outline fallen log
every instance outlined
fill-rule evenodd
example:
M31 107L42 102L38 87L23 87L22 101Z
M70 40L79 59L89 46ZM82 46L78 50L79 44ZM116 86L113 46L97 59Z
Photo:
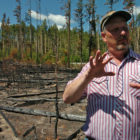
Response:
M29 80L25 79L21 80L20 78L20 80L16 79L0 79L0 82L7 82L14 83L12 82L23 83L38 83L42 82L49 83L56 83L56 81L54 80L38 79L34 80ZM66 83L69 81L64 80L66 81L59 81L59 83Z
M54 91L48 92L50 91L46 92L47 91L39 93L33 94L35 93L29 94L31 93L25 94L20 94L9 96L7 97L10 98L12 97L13 98L28 97L31 96L36 96L48 94L56 94L56 91ZM62 91L58 91L58 93L63 93L64 91L63 89Z
M10 112L25 114L39 116L54 117L56 117L56 113L54 112L48 112L40 110L34 109L21 108L17 107L4 106L0 106L0 110L4 110ZM71 121L76 121L85 122L86 118L86 116L82 116L78 115L70 114L59 113L59 118L62 119L68 120Z
M55 99L51 99L43 98L29 99L20 99L12 98L8 98L9 101L20 102L37 102L42 101L51 102L55 102L57 100ZM62 99L58 99L57 98L58 102L63 102L63 100Z

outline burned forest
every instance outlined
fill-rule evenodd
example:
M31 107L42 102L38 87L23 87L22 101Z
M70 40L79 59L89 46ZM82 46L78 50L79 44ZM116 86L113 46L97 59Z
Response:
M85 121L85 111L86 101L82 101L74 105L68 105L63 103L62 96L63 92L66 85L68 81L74 77L78 72L77 70L59 69L56 71L54 67L43 66L39 65L31 65L19 64L12 61L8 61L1 62L0 77L0 88L1 92L0 105L1 122L0 129L1 130L0 135L0 139L7 140L13 138L13 140L16 138L18 139L33 140L59 139L71 139L75 137Z
M62 96L67 83L75 77L80 71L83 65L87 63L91 55L95 56L97 50L101 50L102 55L108 49L103 41L100 31L100 20L103 15L95 12L102 5L96 5L96 0L77 0L73 1L69 0L58 0L49 7L49 5L53 1L41 0L8 0L10 1L4 0L7 1L6 5L1 4L6 10L1 14L0 29L0 140L80 140L84 139L84 135L81 131L81 127L84 125L86 118L86 110L87 100L84 99L74 104L65 104L62 99ZM138 13L129 24L131 40L131 48L140 54L140 14ZM121 6L128 11L133 15L135 5L134 0L121 0ZM103 8L107 6L108 7L106 12L111 11L119 0L112 1L106 0L103 3ZM51 10L54 8L60 12L52 13L48 10L51 6ZM10 10L5 6L10 5ZM59 10L54 7L59 5Z

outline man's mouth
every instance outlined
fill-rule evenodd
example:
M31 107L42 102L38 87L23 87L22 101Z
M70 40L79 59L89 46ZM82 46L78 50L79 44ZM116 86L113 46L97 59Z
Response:
M126 43L124 44L128 43L128 40L126 39L122 39L118 40L119 45L120 43L122 44Z

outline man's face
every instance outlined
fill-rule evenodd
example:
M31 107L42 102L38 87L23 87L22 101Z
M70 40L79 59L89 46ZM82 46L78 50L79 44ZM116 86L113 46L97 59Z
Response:
M110 50L121 51L128 50L129 40L129 32L127 24L124 18L120 17L116 17L112 18L109 22L105 27L105 29L103 33L102 34L103 39L104 41L107 45L109 50L112 49Z

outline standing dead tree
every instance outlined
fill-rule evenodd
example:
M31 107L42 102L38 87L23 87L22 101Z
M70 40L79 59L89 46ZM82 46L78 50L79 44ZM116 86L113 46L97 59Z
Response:
M23 58L22 57L22 48L23 50L22 45L23 47L22 43L23 45L22 40L22 32L21 21L22 23L21 16L21 0L16 0L17 4L17 6L15 10L14 11L15 14L13 15L16 16L17 20L18 25L17 23L18 29L18 33L17 37L18 37L17 43L17 47L19 52L19 59Z
M66 15L66 21L67 19L66 24L67 22L68 36L68 68L70 68L70 62L71 48L71 39L70 35L71 37L71 32L70 28L71 24L71 0L68 0L67 3L66 8L67 6L65 17Z
M57 139L57 130L59 115L58 101L58 76L57 78L58 74L57 76L58 72L58 64L57 66L58 60L58 48L57 35L57 29L55 32L55 48L56 54L55 58L56 56L55 61L55 74L56 88L56 98L55 102L56 116L55 130L55 139Z
M120 0L106 0L106 1L105 5L109 5L109 8L111 12L113 9L113 5L119 1Z
M66 19L67 30L68 34L68 41L67 54L67 59L68 57L67 65L69 69L70 67L70 63L71 49L71 0L66 0L66 3L65 0L62 0L64 3L63 7L60 9L64 10Z
M98 45L97 41L96 28L96 24L95 9L95 0L88 0L88 3L86 5L86 11L88 16L87 16L89 23L89 35L90 35L88 43L89 51L89 56L91 56L91 53L94 52L95 53L97 49L97 43Z
M29 25L29 42L25 45L28 45L30 48L30 58L32 58L33 50L33 30L32 19L31 15L32 15L31 7L32 9L32 4L31 0L28 0L29 5L28 3L29 7L28 11L25 16L25 20Z
M77 9L75 9L75 16L77 23L78 21L79 28L78 26L79 30L79 42L78 40L79 43L78 44L80 48L80 52L81 64L83 61L83 27L84 21L83 20L84 16L83 9L83 0L78 0L77 7Z

